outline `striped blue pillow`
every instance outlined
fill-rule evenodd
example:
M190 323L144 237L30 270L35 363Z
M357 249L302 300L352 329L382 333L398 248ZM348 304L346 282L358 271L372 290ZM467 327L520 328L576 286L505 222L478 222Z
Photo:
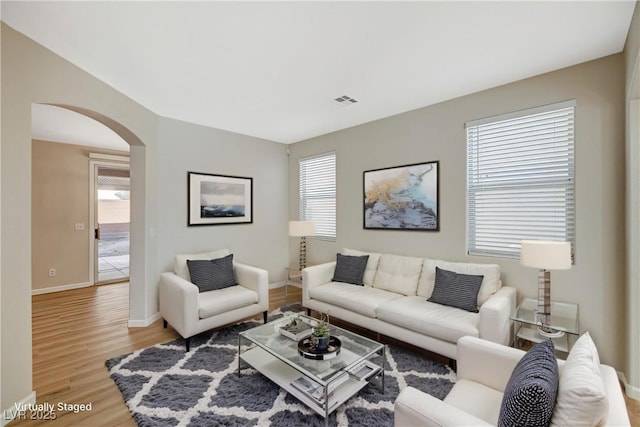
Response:
M554 352L554 346L552 341L548 339L532 347L520 360L513 371L505 389L498 421L498 427L513 427L518 426L545 427L549 425L553 413L559 382L559 375L557 362Z
M478 312L477 297L480 287L484 278L482 275L471 275L461 274L436 267L435 282L433 291L431 296L427 301L458 308L471 312Z
M218 258L210 260L187 260L187 264L189 271L191 281L199 288L199 292L203 292L220 289L236 285L236 282L233 269L233 253L222 258Z

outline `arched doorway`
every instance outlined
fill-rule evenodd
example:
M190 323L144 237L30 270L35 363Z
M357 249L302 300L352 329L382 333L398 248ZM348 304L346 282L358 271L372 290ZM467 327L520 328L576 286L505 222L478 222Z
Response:
M145 205L146 185L145 163L146 152L144 143L132 132L126 127L112 119L98 112L75 106L60 104L32 104L35 105L44 105L50 108L66 111L70 114L80 115L84 118L105 127L128 144L130 156L131 217L130 222L131 226L130 239L130 264L129 326L146 326L146 295L147 291L145 286L148 270L145 257L146 250L145 213L146 209Z

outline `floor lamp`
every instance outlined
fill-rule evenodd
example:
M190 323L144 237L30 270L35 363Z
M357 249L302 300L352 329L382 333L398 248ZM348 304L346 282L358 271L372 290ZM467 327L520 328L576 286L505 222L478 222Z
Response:
M310 221L289 221L289 236L294 237L300 237L299 260L299 267L301 272L306 266L306 237L315 235L315 226L314 222Z
M550 270L562 270L571 268L571 246L569 242L546 241L521 241L521 250L520 261L522 265L539 269L538 276L538 314L541 324L538 329L541 335L548 337L556 337L564 335L562 331L557 331L549 327L551 324L551 302L550 279Z

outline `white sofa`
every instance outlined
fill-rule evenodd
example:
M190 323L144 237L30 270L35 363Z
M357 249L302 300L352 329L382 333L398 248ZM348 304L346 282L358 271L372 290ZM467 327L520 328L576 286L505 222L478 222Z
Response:
M464 337L458 341L457 372L457 381L453 388L443 401L412 387L406 387L395 400L394 414L395 427L434 426L497 426L504 391L514 367L526 352L472 337ZM615 370L609 366L599 364L599 360L592 358L590 362L594 362L600 367L601 389L604 394L588 394L589 387L584 378L566 378L570 375L584 377L585 371L565 369L569 362L558 360L560 382L551 425L580 426L589 425L626 426L630 425L622 392ZM563 402L564 420L557 413L561 401ZM571 385L572 381L574 386L573 390L563 388L563 384ZM591 422L586 422L583 417L589 418ZM568 404L576 405L571 409Z
M332 281L337 262L332 262L309 267L303 270L302 301L307 311L315 310L382 334L443 355L453 360L457 357L456 352L457 340L463 336L474 336L502 344L509 344L511 340L511 315L515 308L516 292L514 288L501 285L499 265L488 264L455 263L438 260L365 252L344 248L341 254L354 256L369 255L364 276L364 286L351 285ZM475 313L427 301L433 290L436 267L458 273L484 276L478 295L479 312Z
M268 274L266 270L234 262L233 269L237 285L215 290L200 293L198 287L190 281L189 271L187 265L187 260L207 260L217 258L221 258L230 254L228 250L224 249L205 253L176 255L175 260L174 272L166 272L161 275L159 286L159 297L160 313L164 321L164 325L170 324L185 340L186 351L189 351L190 338L198 333L263 313L263 319L266 324L269 302L269 291Z

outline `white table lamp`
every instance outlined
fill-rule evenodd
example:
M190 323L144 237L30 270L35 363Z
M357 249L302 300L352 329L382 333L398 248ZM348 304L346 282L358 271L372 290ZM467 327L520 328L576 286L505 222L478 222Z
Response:
M294 237L300 237L299 261L299 265L300 271L306 267L306 237L315 235L315 223L311 221L289 221L289 236Z
M521 248L520 263L525 266L539 269L538 278L538 313L541 323L539 331L543 336L552 337L561 336L562 334L550 328L551 303L550 286L550 270L563 270L571 268L571 246L569 242L546 241L521 241Z

